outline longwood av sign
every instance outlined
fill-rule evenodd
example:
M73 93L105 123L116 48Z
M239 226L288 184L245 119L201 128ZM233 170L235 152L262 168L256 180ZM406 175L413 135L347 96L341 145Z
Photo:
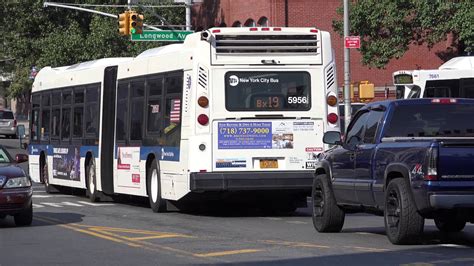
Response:
M161 30L144 30L142 34L131 34L131 40L134 41L151 41L174 42L179 42L184 41L187 35L188 35L194 32L192 31L181 31Z

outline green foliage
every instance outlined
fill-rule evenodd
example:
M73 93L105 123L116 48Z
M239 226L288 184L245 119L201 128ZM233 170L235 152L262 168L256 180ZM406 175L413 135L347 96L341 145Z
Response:
M362 63L371 67L383 68L392 58L400 58L408 49L410 44L425 44L429 47L446 38L447 34L452 34L458 45L456 52L460 54L474 51L474 10L472 6L472 0L450 0L446 1L440 0L358 0L350 2L350 35L361 35L361 43ZM339 34L343 35L343 20L334 20L333 27ZM342 14L342 7L337 11Z
M45 66L58 67L106 57L114 57L135 56L145 50L162 44L154 42L131 42L129 37L123 37L118 34L118 20L113 18L75 10L53 7L43 8L43 0L7 0L0 8L0 33L3 37L3 42L0 51L0 75L8 76L13 73L13 79L8 91L9 97L15 98L26 95L31 88L32 82L29 78L31 67L35 65L38 70ZM185 9L181 6L166 8L153 8L142 6L137 10L144 13L146 24L154 25L173 24L184 24L185 18ZM91 0L68 0L58 2L89 4L127 4L127 0L111 0L107 1ZM108 13L115 14L122 13L126 8L98 7L94 9ZM160 1L160 4L172 4L172 0Z

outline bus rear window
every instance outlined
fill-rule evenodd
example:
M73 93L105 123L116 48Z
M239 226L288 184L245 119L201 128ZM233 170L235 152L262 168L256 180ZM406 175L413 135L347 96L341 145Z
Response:
M230 111L305 111L310 109L310 75L306 72L227 72L225 76L225 99L226 109Z
M431 103L433 104L413 105L398 105L394 111L388 127L384 135L386 137L474 137L474 123L471 117L474 112L474 106L470 104L441 104Z

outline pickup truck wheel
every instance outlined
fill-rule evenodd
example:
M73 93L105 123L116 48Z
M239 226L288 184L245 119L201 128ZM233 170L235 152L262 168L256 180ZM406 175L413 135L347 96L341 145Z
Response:
M327 179L326 175L322 174L323 175L319 175L314 179L312 191L312 200L313 212L312 216L313 224L315 228L318 232L340 232L343 226L345 218L345 212L337 206L335 197Z
M385 205L384 218L386 233L389 240L394 244L409 244L416 243L423 231L424 227L424 218L418 213L415 204L410 194L408 182L402 178L397 178L390 182L385 192Z
M464 229L465 225L466 225L466 221L462 220L445 217L441 218L436 218L434 219L436 227L440 230L439 231L451 233L452 232L458 232Z

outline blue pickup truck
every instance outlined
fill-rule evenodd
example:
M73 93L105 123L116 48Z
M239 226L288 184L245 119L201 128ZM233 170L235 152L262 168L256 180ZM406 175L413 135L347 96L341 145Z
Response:
M313 224L318 232L340 232L344 223L345 213L366 212L384 216L387 237L393 244L407 244L416 243L423 232L425 219L434 219L437 228L444 232L455 232L463 230L467 222L474 223L474 99L420 99L387 101L368 104L357 112L350 124L344 141L339 132L326 132L322 141L335 146L318 156L314 182L312 190Z

